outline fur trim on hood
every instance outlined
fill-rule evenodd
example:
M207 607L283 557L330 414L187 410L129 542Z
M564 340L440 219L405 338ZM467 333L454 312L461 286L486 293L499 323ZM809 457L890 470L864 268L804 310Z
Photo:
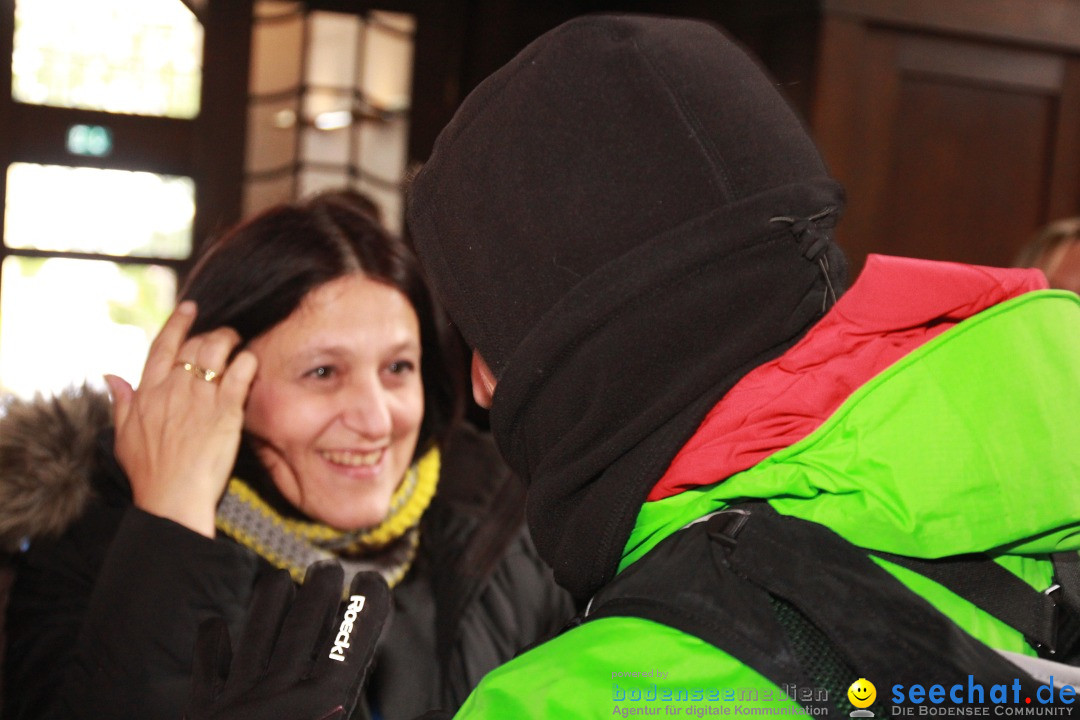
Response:
M80 388L70 388L53 397L36 396L32 401L9 397L0 402L0 551L12 552L27 538L59 535L81 513L92 493L92 476L96 466L95 449L99 433L111 424L110 400L106 394L84 385Z

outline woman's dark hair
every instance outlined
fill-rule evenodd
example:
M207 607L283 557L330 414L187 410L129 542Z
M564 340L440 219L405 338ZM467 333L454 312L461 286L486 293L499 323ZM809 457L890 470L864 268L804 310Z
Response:
M312 290L356 271L396 289L408 298L419 320L422 355L421 370L426 408L419 435L417 456L442 439L462 410L463 372L459 340L430 293L415 255L402 240L381 226L370 199L352 190L325 192L301 202L276 206L239 224L206 245L182 289L179 298L195 300L199 312L190 333L194 335L225 326L237 330L244 346L290 316Z

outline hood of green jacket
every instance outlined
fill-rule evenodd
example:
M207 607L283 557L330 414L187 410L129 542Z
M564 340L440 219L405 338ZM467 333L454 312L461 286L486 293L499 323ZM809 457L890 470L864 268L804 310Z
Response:
M643 505L619 569L636 560L662 539L697 518L747 498L767 499L779 512L824 524L855 544L870 549L929 559L974 551L1002 555L1027 555L1080 549L1080 443L1075 442L1080 412L1080 332L1080 299L1075 295L1059 291L1031 292L981 311L911 352L853 392L821 426L802 439L729 478Z

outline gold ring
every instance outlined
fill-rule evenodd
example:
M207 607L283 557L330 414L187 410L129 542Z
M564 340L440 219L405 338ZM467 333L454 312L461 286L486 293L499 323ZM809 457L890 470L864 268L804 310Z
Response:
M219 372L201 367L191 362L183 361L178 361L175 365L182 368L186 371L207 382L214 382L220 379Z

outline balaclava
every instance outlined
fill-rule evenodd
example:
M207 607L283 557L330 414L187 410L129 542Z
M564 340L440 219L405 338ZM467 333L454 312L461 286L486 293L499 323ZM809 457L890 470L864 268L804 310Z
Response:
M844 288L846 262L829 235L843 201L842 189L829 176L802 123L757 64L715 27L700 21L659 17L593 15L577 18L543 35L471 92L435 144L432 155L411 186L408 213L409 230L433 286L469 344L481 354L498 378L490 416L493 435L506 460L529 483L527 517L536 545L562 585L583 599L612 578L645 495L713 404L750 369L779 355L805 333Z

